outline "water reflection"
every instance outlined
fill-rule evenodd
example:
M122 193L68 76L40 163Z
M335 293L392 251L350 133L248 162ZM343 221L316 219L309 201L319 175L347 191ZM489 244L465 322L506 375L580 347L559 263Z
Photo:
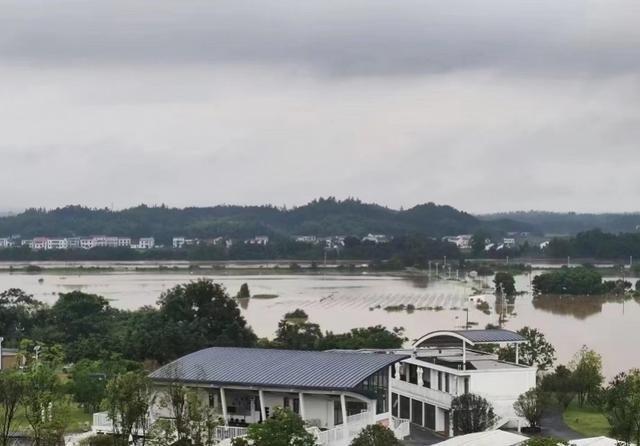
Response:
M580 320L584 320L591 316L602 312L604 303L623 303L623 298L615 296L561 296L546 295L533 298L532 303L534 308L557 315L572 316Z

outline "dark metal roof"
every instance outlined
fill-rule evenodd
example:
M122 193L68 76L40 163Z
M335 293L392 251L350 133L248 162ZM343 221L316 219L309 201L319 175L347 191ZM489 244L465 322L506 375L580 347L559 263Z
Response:
M515 332L502 329L479 329L475 330L446 330L436 331L423 336L413 345L416 347L430 345L447 345L456 343L456 338L460 339L463 338L472 345L478 344L501 343L517 343L526 342L526 338Z
M409 356L405 355L348 352L320 352L243 348L213 347L189 354L153 372L149 377L155 380L169 381L173 380L216 385L234 385L251 387L326 390L354 390L362 381L384 368Z
M515 332L502 329L480 329L476 330L460 330L454 331L474 343L489 343L512 342L519 342L526 341L526 338Z

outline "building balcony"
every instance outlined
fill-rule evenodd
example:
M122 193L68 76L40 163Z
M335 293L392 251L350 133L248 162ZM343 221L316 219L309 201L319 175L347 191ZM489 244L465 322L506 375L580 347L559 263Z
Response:
M392 378L391 381L391 387L393 392L415 399L427 402L442 408L446 409L450 408L454 396L446 392L441 391L429 388Z

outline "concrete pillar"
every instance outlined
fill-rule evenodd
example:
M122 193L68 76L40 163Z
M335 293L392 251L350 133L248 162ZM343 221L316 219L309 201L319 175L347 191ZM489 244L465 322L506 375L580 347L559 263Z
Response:
M343 423L344 429L345 427L345 432L347 432L346 429L348 428L347 423L347 418L346 399L345 394L341 394L340 397L341 407L341 411Z
M515 349L515 360L516 364L519 364L519 344L516 344Z
M418 367L417 372L417 383L419 386L423 386L423 374L424 372L422 367Z
M228 426L227 407L225 389L221 387L220 390L220 401L222 408L223 419L224 421L225 426Z
M464 340L462 345L463 359L463 370L466 370L466 343Z
M392 387L391 383L392 377L392 371L391 367L389 367L388 376L389 379L388 384L388 394L387 409L388 414L389 412L389 417L392 417ZM396 367L398 366L397 362L394 366Z
M306 420L306 416L304 400L304 395L301 391L299 394L299 401L300 417L304 420Z
M267 417L266 416L266 411L264 398L264 394L263 390L259 390L259 394L260 406L261 416L263 421L266 421Z

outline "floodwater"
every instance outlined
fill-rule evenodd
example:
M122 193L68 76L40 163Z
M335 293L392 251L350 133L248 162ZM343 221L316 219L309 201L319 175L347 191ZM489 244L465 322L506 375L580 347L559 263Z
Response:
M505 328L516 330L524 326L539 328L556 348L560 362L567 362L582 345L586 345L602 354L606 376L611 377L620 371L640 366L640 348L636 342L640 321L640 300L608 300L600 298L531 298L529 274L517 276L517 289L528 293L517 297L513 305L502 305L491 295L485 296L489 306L489 315L467 302L474 288L480 288L483 282L490 285L490 278L479 281L455 281L366 274L253 274L214 272L145 272L123 271L119 272L26 274L22 273L0 273L0 290L16 287L23 289L41 301L54 303L58 294L75 290L103 295L117 308L132 309L155 304L160 294L175 285L204 276L224 284L231 295L235 295L243 282L248 283L253 296L266 294L267 298L252 298L241 303L242 312L259 336L272 337L284 313L302 307L323 330L343 332L352 328L381 324L389 328L404 327L406 336L411 340L433 330L463 328L467 319L467 307L469 321L482 329L489 323L498 324L500 310L506 317ZM412 304L415 311L399 310L398 306Z

